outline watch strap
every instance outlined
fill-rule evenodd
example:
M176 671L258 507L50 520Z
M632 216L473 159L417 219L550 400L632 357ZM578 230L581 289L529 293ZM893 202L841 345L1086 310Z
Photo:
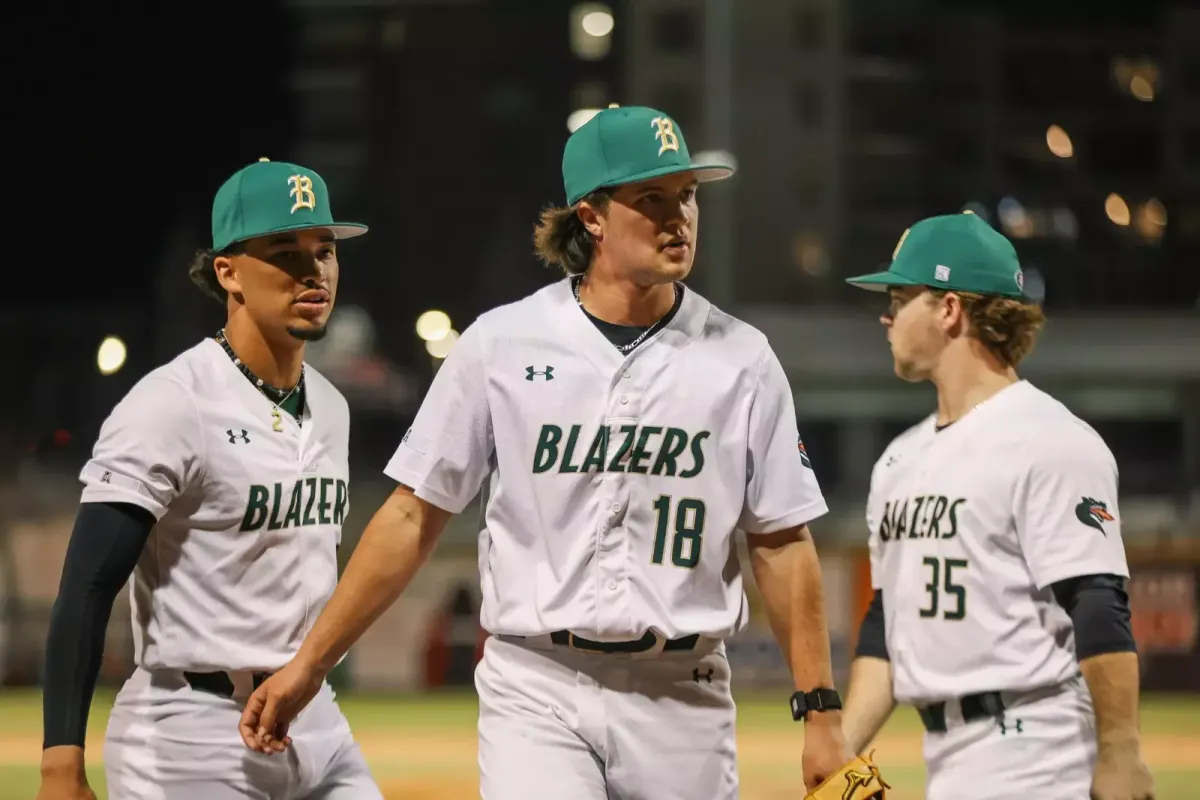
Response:
M832 710L838 710L842 708L842 701L837 691L830 688L819 687L809 692L795 692L791 697L790 702L793 720L798 721L805 719L809 712L820 712Z

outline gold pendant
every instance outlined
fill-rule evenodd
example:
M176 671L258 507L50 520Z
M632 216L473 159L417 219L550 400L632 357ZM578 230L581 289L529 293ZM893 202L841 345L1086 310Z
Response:
M281 414L278 408L272 408L272 429L276 432L281 432L283 431Z

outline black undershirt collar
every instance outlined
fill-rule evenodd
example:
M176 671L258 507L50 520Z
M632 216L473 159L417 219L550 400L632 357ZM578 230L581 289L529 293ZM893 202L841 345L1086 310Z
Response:
M306 392L305 370L302 365L301 377L292 389L283 389L267 383L256 376L235 352L225 336L225 330L221 329L214 337L239 371L271 402L278 408L286 412L295 418L299 425L302 421L302 414L305 406Z
M681 307L683 295L685 290L682 284L675 283L676 298L674 304L668 313L651 326L635 326L615 324L600 319L591 314L579 303L580 309L585 315L608 340L624 354L631 352L655 333L669 325ZM579 276L572 280L572 290L578 303L578 290L583 276Z

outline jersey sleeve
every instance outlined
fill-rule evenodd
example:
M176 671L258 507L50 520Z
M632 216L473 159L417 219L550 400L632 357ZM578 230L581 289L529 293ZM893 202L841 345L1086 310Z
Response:
M181 384L169 378L151 375L141 379L115 407L102 425L90 459L81 470L80 479L84 485L81 502L123 502L142 507L160 520L174 499L181 495L201 474L204 460L204 445L199 414L192 394Z
M1028 448L1023 470L1016 484L1015 527L1027 563L1038 589L1042 589L1063 579L1092 574L1114 574L1128 578L1128 566L1122 538L1118 502L1118 469L1114 458L1106 445L1095 435L1073 430L1069 435L1044 437Z
M402 439L384 472L394 480L411 488L416 496L448 512L458 514L474 498L491 469L494 439L490 413L486 395L482 338L477 321L464 332L440 367L411 426Z
M799 435L792 391L783 368L774 352L768 347L763 357L749 416L746 490L739 527L748 533L757 534L774 532L807 523L827 513L828 509L809 458Z

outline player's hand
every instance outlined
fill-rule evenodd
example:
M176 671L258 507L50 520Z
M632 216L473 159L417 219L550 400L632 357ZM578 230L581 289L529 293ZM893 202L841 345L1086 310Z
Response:
M827 778L838 771L855 758L844 737L840 712L812 712L805 723L804 746L802 759L803 779L807 791L813 791Z
M287 734L290 724L315 696L321 688L324 676L303 661L293 660L258 687L248 700L239 724L239 731L246 746L252 751L269 754L282 752L292 741Z
M44 776L41 781L36 800L97 800L97 797L84 778L82 781L66 778L53 778Z
M36 800L96 800L96 796L89 786L86 775L82 748L71 746L55 746L42 751L41 781Z
M1092 800L1154 800L1153 780L1149 770L1141 757L1140 748L1137 743L1117 746L1100 746L1097 757L1090 794Z

